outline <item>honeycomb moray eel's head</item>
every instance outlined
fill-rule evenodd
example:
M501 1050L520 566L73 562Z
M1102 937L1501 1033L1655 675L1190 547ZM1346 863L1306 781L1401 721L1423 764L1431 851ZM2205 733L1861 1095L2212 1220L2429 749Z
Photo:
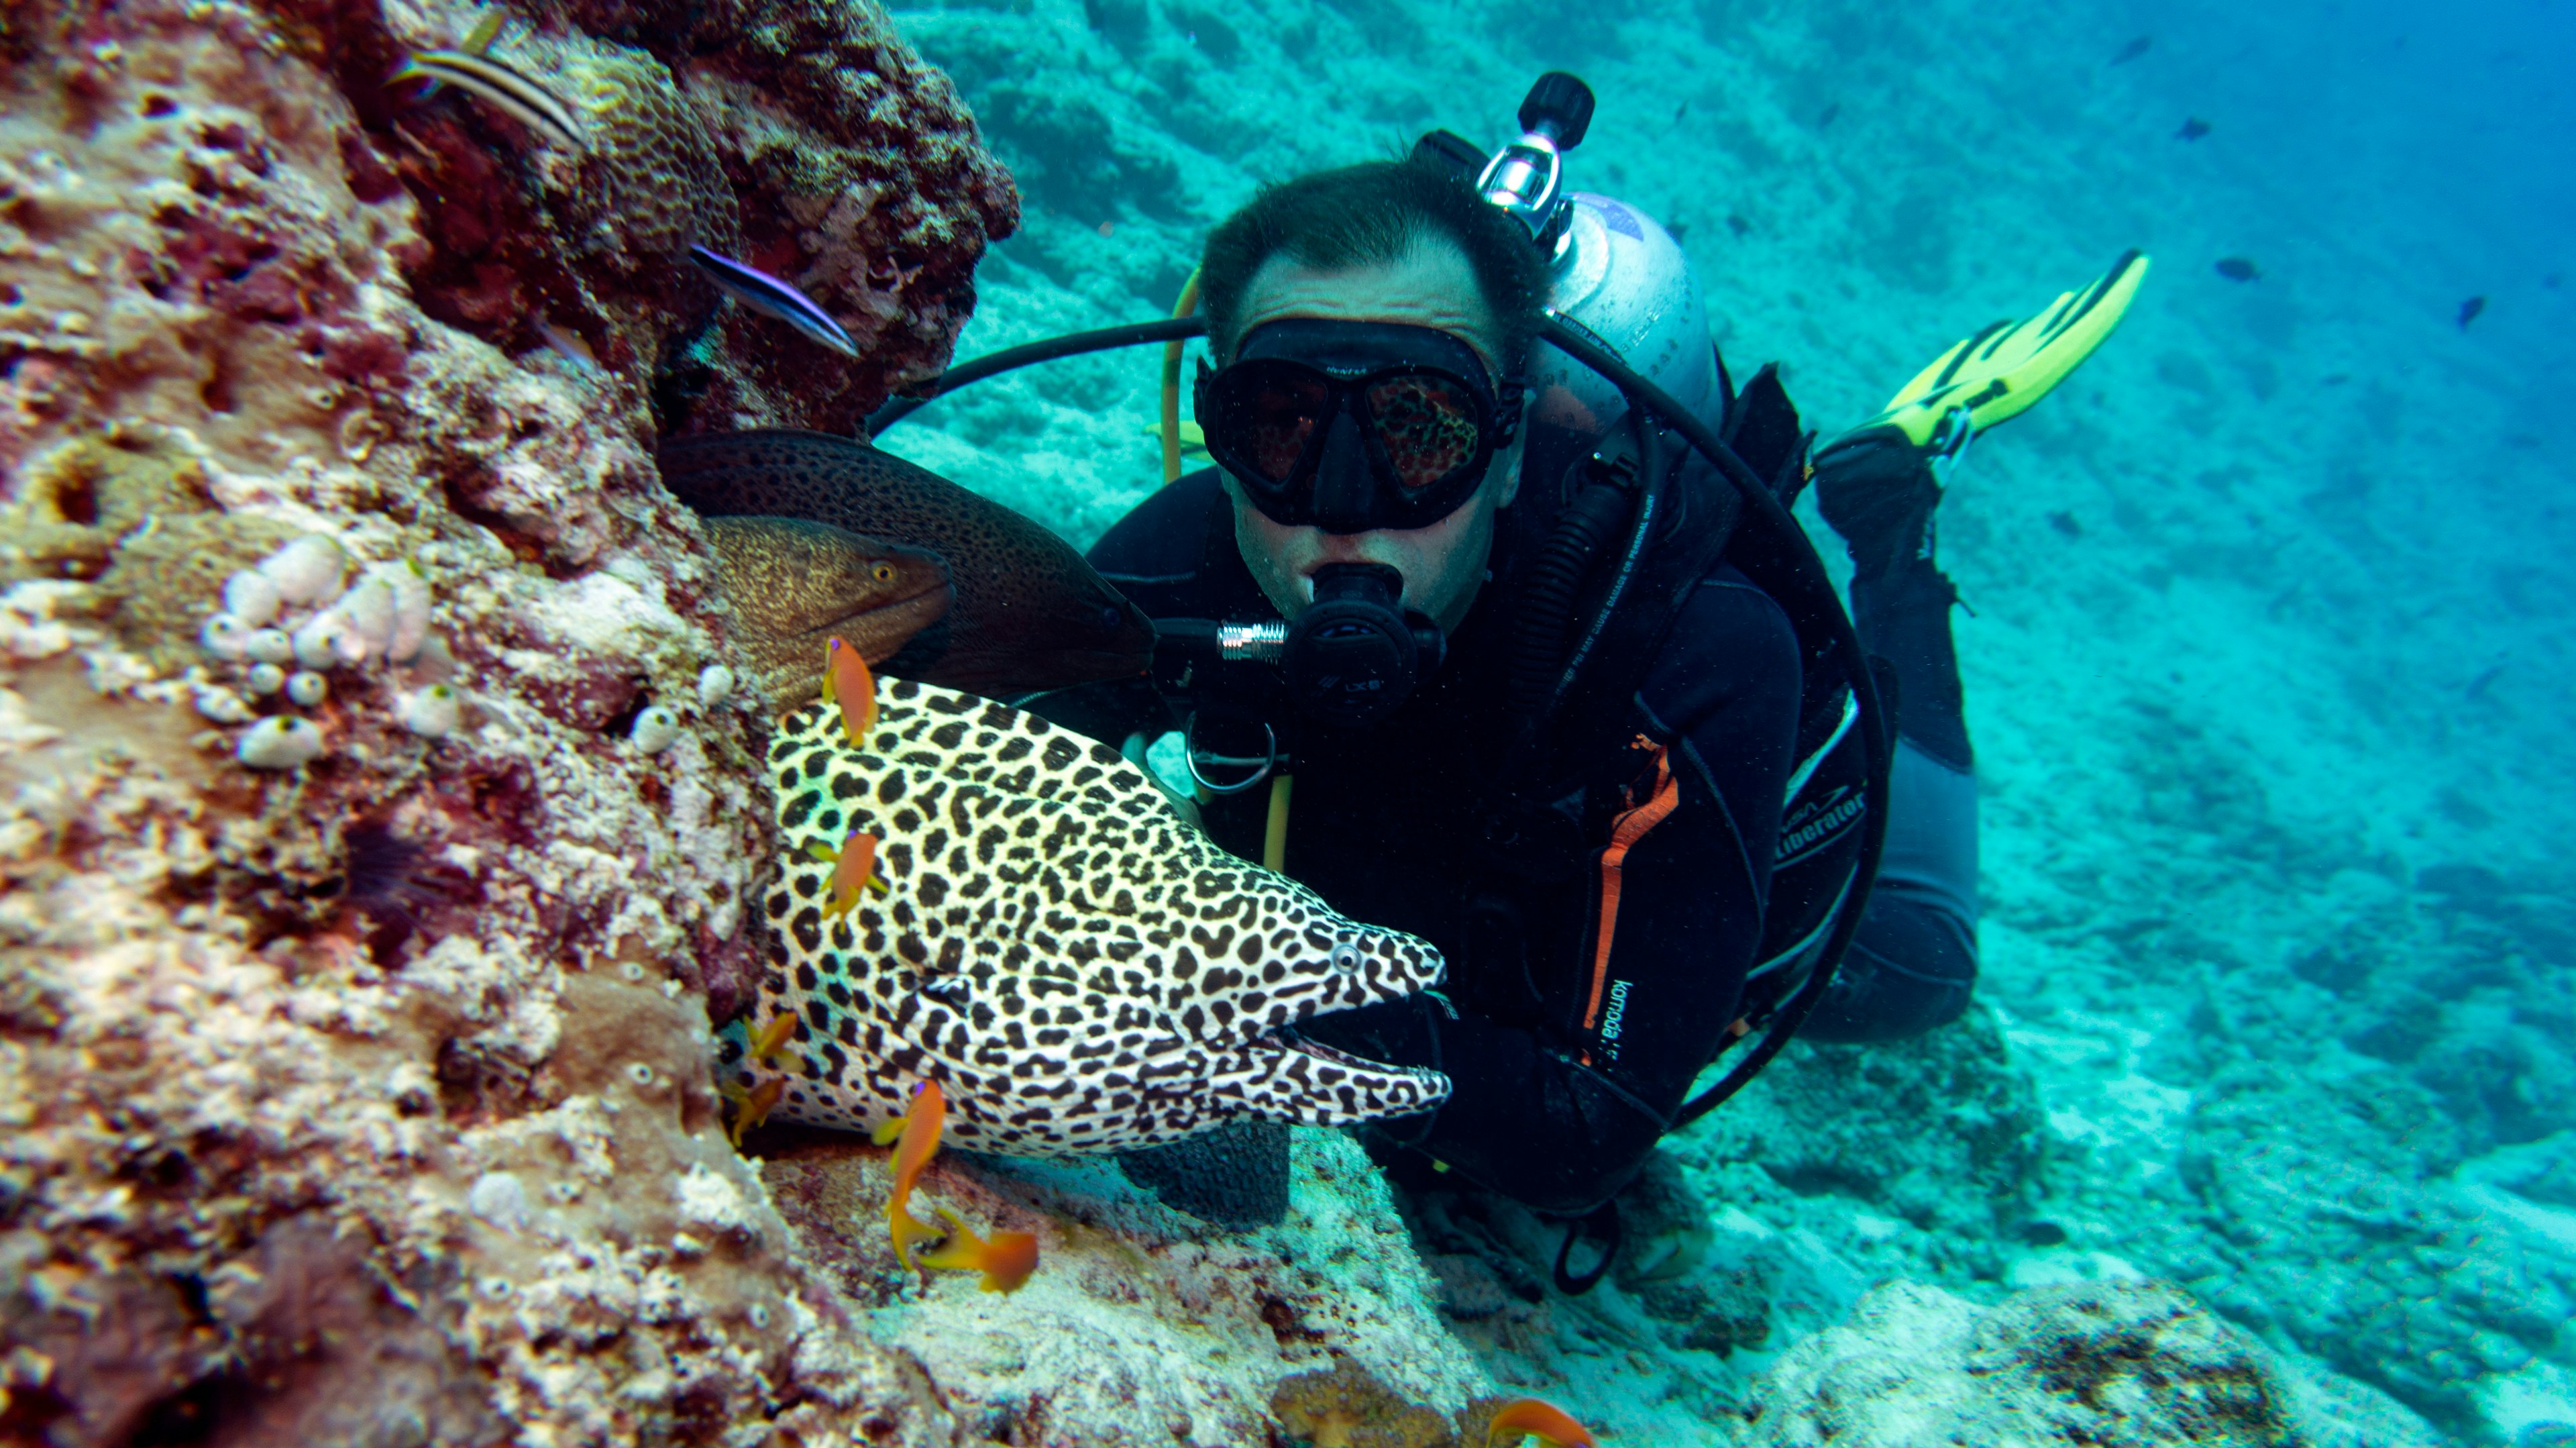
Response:
M1303 885L1233 857L1175 814L1155 784L1114 750L999 703L910 681L880 680L877 727L853 748L837 710L811 705L783 718L769 756L780 826L781 872L761 903L772 959L749 1019L726 1033L722 1075L745 1089L784 1072L788 1082L771 1118L862 1131L903 1115L917 1082L937 1078L948 1098L947 1136L959 1147L1030 1157L1121 1151L1173 1141L1241 1116L1332 1126L1429 1110L1450 1090L1439 1073L1366 1061L1300 1040L1289 1027L1310 1016L1398 998L1439 984L1444 962L1424 941L1345 920ZM836 914L826 859L856 832L875 836L878 881ZM777 1054L752 1062L746 1044L784 1014L796 1022Z

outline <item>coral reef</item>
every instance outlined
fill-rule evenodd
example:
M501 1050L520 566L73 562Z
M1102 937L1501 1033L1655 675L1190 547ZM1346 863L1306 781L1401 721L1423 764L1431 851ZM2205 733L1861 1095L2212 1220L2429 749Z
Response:
M1256 11L1166 0L1018 6L956 0L906 11L907 34L954 78L1028 195L1027 228L986 267L971 352L1167 309L1209 226L1266 180L1385 153L1435 126L1493 145L1537 71L1575 69L1601 96L1568 178L1652 212L1684 240L1737 374L1777 357L1807 418L1827 432L1867 415L1933 348L2133 240L2152 238L2163 271L2145 307L2066 399L1999 434L1941 506L1941 558L1975 612L1956 616L1985 817L1981 996L2005 1011L1975 1073L1947 1081L1875 1050L1792 1060L1673 1149L1705 1192L1779 1234L1747 1258L1793 1270L1772 1289L1771 1352L1830 1321L1846 1303L1803 1264L1838 1257L1857 1282L1910 1278L1969 1295L2127 1271L2178 1281L2296 1365L2385 1410L2359 1441L2512 1441L2527 1425L2576 1422L2576 1333L2538 1344L2498 1291L2550 1308L2566 1288L2575 1201L2575 904L2560 827L2574 753L2562 746L2573 528L2562 434L2521 420L2547 413L2565 329L2466 332L2395 279L2460 254L2511 273L2538 217L2515 185L2459 186L2464 166L2505 178L2554 153L2538 111L2496 100L2494 137L2464 149L2377 88L2371 115L2408 118L2366 194L2345 186L2336 100L2297 81L2317 33L2284 11L2248 31L2244 62L2169 65L2178 19L2143 64L2110 69L2100 5L1777 6L1638 0L1572 11L1515 0L1275 0ZM1155 486L1156 368L1114 352L999 379L944 400L880 443L1002 494L1076 538L1096 536ZM1481 1256L1428 1242L1462 1336L1549 1342L1604 1301L1523 1300ZM2265 143L2313 126L2317 150L2221 175L2173 126L2231 85L2263 99ZM1647 1336L1734 1338L1727 1289L1655 1295ZM2254 231L2277 237L2260 285L2225 283L2207 265ZM2378 355L2444 359L2403 386L2348 365ZM2467 492L2410 488L2409 477L2475 477ZM2273 1152L2315 1122L2336 1145ZM1488 1360L1499 1376L1541 1366L1507 1347ZM1951 1084L1979 1103L1977 1122L1950 1121ZM2355 1114L2355 1089L2391 1096L2388 1115ZM2355 1222L2332 1215L2355 1193L2379 1202ZM2398 193L2491 202L2390 205ZM2092 182L2061 184L2073 145ZM1670 1376L1717 1371L1685 1351Z
M1341 1360L1329 1368L1295 1375L1276 1384L1270 1397L1270 1409L1290 1439L1314 1448L1449 1448L1454 1441L1448 1422L1439 1414L1400 1397L1355 1363Z
M2531 1240L2497 1230L2481 1204L2416 1180L2405 1158L2420 1153L2457 1159L2457 1119L2435 1095L2385 1067L2358 1071L2340 1083L2305 1083L2315 1102L2295 1142L2271 1137L2270 1100L2285 1091L2280 1067L2248 1064L2220 1074L2193 1113L2183 1164L2183 1179L2206 1209L2232 1226L2226 1237L2193 1255L2193 1285L2222 1310L2282 1335L2342 1371L2382 1387L2437 1424L2465 1434L2476 1420L2473 1386L2484 1373L2509 1374L2557 1351L2576 1308L2576 1256L2563 1241Z
M1113 1448L1148 1440L1217 1448L1266 1442L1284 1401L1308 1401L1292 1384L1334 1373L1333 1383L1364 1382L1369 1413L1405 1405L1431 1425L1426 1443L1447 1443L1446 1417L1492 1387L1431 1309L1430 1278L1411 1249L1384 1185L1355 1143L1337 1133L1299 1129L1290 1134L1289 1208L1280 1224L1242 1233L1222 1233L1162 1205L1104 1160L1035 1163L944 1152L921 1178L921 1195L954 1206L974 1229L1032 1230L1040 1239L1040 1270L1009 1298L980 1292L971 1274L946 1274L920 1285L897 1265L884 1227L890 1153L856 1138L780 1128L752 1135L772 1196L817 1263L871 1309L875 1335L932 1365L945 1400L970 1426L1001 1443Z
M2098 1284L2033 1290L1985 1311L1938 1289L1897 1283L1863 1297L1849 1321L1791 1349L1757 1386L1745 1410L1746 1444L1766 1448L1830 1442L1855 1448L1934 1442L2022 1445L2074 1442L2140 1448L2152 1445L2275 1445L2295 1440L2286 1393L2262 1352L2169 1287L2153 1284Z
M494 50L579 109L586 144L562 150L470 96L386 84L404 52L471 33L464 3L20 2L0 7L0 1363L7 1441L1137 1441L1264 1441L1273 1387L1346 1355L1401 1401L1448 1407L1486 1370L1638 1443L1722 1440L1772 1352L1921 1368L1927 1397L1980 1382L1887 1336L1899 1318L1954 1346L1998 1322L1992 1381L2050 1421L2126 1430L2043 1383L2041 1342L2137 1342L2167 1366L2214 1340L2121 1282L2165 1276L2282 1354L2289 1419L2318 1443L2564 1443L2576 1411L2569 970L2576 929L2563 860L2565 615L2566 447L2548 428L2554 275L2465 334L2390 281L2465 265L2544 275L2472 183L2513 147L2391 135L2369 188L2140 144L2230 66L2106 68L2099 6L1414 3L962 0L906 9L902 42L865 0L531 0ZM718 1142L700 1019L739 991L738 900L765 854L728 623L692 525L653 483L653 434L753 421L839 427L941 363L971 305L977 351L1167 308L1209 223L1264 179L1380 153L1435 125L1491 141L1536 70L1581 67L1604 102L1572 175L1685 229L1731 359L1783 358L1818 424L1861 417L1932 346L2140 235L2188 249L2267 236L2265 285L2174 284L2066 400L1980 454L1942 509L1987 811L1983 985L2010 1014L1904 1051L1805 1052L1670 1150L1715 1209L1695 1276L1549 1292L1558 1227L1493 1203L1418 1213L1431 1279L1376 1224L1362 1172L1302 1175L1295 1237L1223 1238L1134 1204L1112 1178L1024 1179L944 1160L932 1188L975 1221L1047 1231L1048 1266L1014 1299L895 1277L881 1239L805 1202L864 1200L873 1156L835 1177L801 1144L755 1174ZM948 399L896 444L1081 539L1154 485L1154 366L1125 352L1063 362ZM341 588L417 570L431 619L418 656L292 649L324 603L260 612L228 583L314 535L339 550ZM725 302L676 256L693 239L795 280L868 344L853 362ZM2310 41L2241 6L2229 32L2283 64L2222 139L2353 136L2295 83ZM951 87L905 46L947 65L1033 197L1028 233L975 270L1018 206ZM1930 1280L1981 1305L1892 1288L1847 1332L1798 1347L1886 1279ZM1774 1379L1757 1434L1807 1420L1813 1374ZM2409 154L2443 171L2451 205L2398 204ZM1427 1290L1448 1322L1362 1320ZM2353 357L2424 358L2399 382Z
M737 1002L754 951L742 904L769 849L754 716L720 683L738 663L700 530L656 481L653 405L689 354L712 415L842 426L947 356L984 243L1012 225L1014 196L949 89L864 5L599 14L539 5L496 48L585 117L588 145L568 155L453 87L430 99L386 82L405 48L454 43L474 22L464 8L144 2L9 8L0 37L0 1110L0 1435L15 1441L387 1442L953 1441L962 1429L912 1356L869 1341L849 1293L818 1268L722 1133L708 1018ZM727 306L674 253L694 239L740 248L865 325L867 356L836 359Z
M1866 1047L1801 1044L1764 1074L1759 1097L1716 1117L1679 1152L1706 1171L1753 1165L1772 1183L1802 1198L1836 1197L1854 1201L1944 1239L1962 1256L1992 1250L1980 1244L2015 1232L2027 1217L2047 1159L2046 1125L2031 1081L2008 1062L1999 1020L1981 1008L1954 1025L1909 1041ZM1992 1257L1965 1263L1993 1276Z

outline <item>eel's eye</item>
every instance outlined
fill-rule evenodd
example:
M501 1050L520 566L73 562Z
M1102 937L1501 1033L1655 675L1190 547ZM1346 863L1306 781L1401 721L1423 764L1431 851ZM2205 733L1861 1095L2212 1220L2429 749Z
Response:
M1330 965L1335 971L1346 974L1355 973L1360 969L1360 951L1348 941L1334 946L1329 958Z
M873 565L871 572L875 581L881 583L890 583L896 578L896 569L889 563L880 561Z

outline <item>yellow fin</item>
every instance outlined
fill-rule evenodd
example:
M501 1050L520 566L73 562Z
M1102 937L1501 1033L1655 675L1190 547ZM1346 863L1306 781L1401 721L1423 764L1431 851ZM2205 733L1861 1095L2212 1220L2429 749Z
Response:
M2106 273L2078 290L2063 293L2047 308L2027 320L1995 322L1949 348L1900 388L1881 411L1852 431L1892 424L1918 446L1928 445L1949 413L1965 408L1971 430L1981 431L2016 415L2040 399L2103 343L2123 318L2150 266L2149 257L2134 249L2120 257Z
M889 1226L893 1248L900 1262L907 1268L920 1268L914 1254L914 1246L922 1242L940 1239L946 1235L939 1228L923 1223L900 1207L889 1207Z
M770 1018L748 1042L748 1058L755 1066L763 1064L771 1057L778 1053L794 1033L798 1019L794 1014L783 1013Z
M508 12L496 5L482 15L458 49L468 54L479 55L487 51L499 36L508 19Z

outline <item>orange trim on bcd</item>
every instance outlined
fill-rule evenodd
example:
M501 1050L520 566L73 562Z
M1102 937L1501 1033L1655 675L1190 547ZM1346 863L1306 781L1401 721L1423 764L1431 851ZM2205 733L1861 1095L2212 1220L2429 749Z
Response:
M1588 1033L1598 1022L1619 907L1624 859L1631 848L1670 814L1678 804L1678 784L1670 769L1666 747L1654 746L1655 783L1650 799L1619 814L1614 821L1610 842L1600 857L1600 905L1590 989L1582 1027Z

